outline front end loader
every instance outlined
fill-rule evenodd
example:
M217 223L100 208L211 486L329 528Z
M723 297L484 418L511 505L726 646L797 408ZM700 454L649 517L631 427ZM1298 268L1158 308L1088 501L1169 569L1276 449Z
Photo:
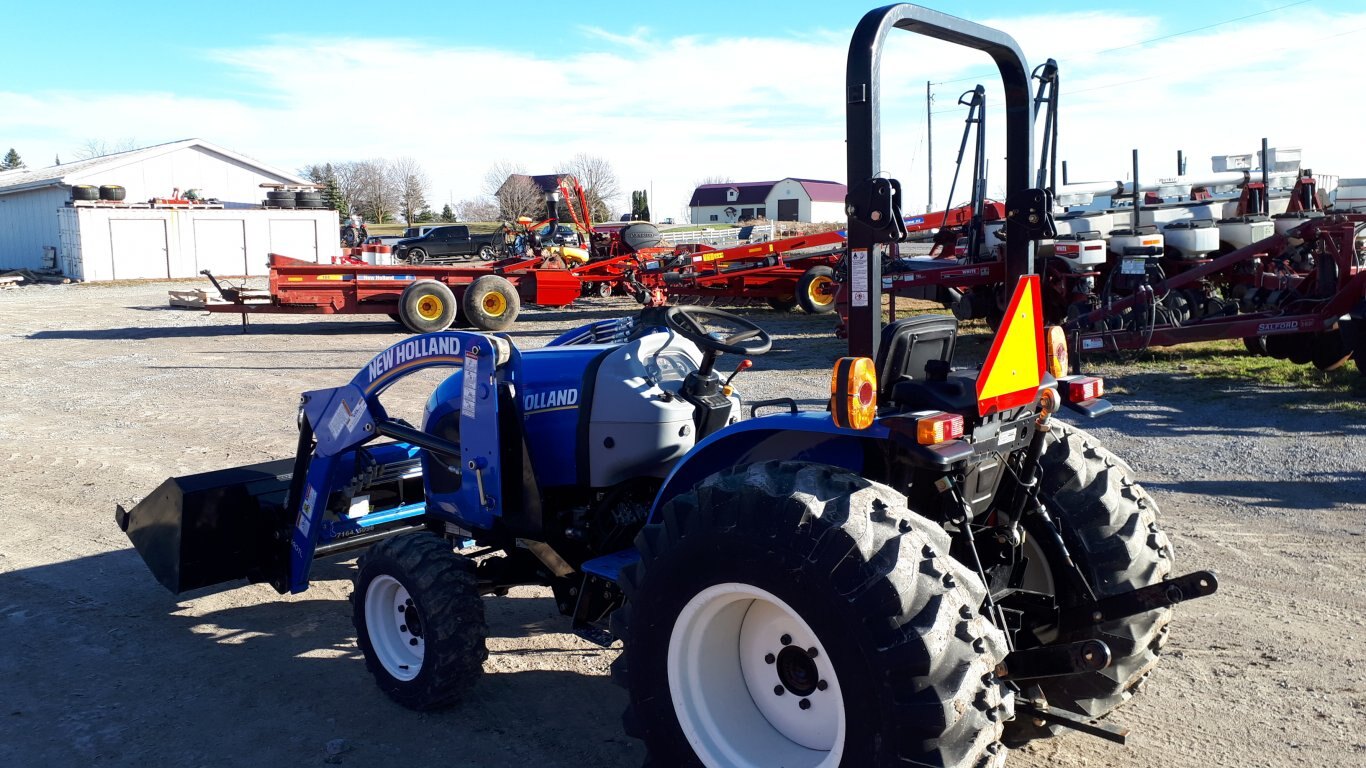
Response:
M1100 379L1070 373L1062 332L1044 327L1038 277L1030 274L1033 242L1050 231L1047 192L1030 188L1029 71L1014 41L1002 33L909 4L869 12L853 34L848 73L850 355L834 362L827 407L805 411L791 398L742 403L732 380L772 346L767 332L744 317L701 307L646 308L638 316L584 325L538 349L522 351L504 336L448 331L412 337L378 354L346 385L303 394L295 459L172 479L117 519L159 580L175 593L246 580L301 593L317 557L360 549L351 609L359 647L376 682L394 701L419 710L448 706L474 693L487 653L484 602L522 584L548 588L572 629L595 642L624 645L612 673L630 695L624 726L648 748L651 765L762 766L1001 765L1010 747L1069 728L1123 742L1125 730L1103 718L1136 692L1157 663L1176 603L1215 592L1213 573L1178 575L1153 502L1124 463L1084 432L1057 419L1062 409L1093 418L1109 410ZM879 268L887 249L904 237L898 183L879 168L878 78L882 40L898 27L987 51L1006 81L1008 136L1007 262L1018 281L983 367L955 368L956 320L923 315L882 325ZM417 427L388 416L380 399L387 387L412 372L438 366L455 369L433 392ZM745 357L728 377L717 367L724 354Z

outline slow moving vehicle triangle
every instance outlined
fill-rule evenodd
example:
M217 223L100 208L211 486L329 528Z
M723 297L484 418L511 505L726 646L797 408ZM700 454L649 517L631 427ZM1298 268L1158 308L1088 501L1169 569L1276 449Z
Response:
M1027 275L1020 278L976 384L979 415L985 416L1006 409L1029 404L1034 401L1045 369L1045 351L1039 279L1037 275Z

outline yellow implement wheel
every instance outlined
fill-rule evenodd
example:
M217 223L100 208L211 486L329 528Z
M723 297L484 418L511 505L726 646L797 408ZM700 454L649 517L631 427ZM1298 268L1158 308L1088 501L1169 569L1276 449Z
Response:
M515 320L520 309L520 298L514 286L506 278L496 275L485 275L471 283L461 298L461 308L463 317L476 328L486 331L501 331L511 326Z
M431 295L421 297L417 303L417 313L422 319L430 321L435 320L440 317L444 309L444 304L438 296Z
M457 305L453 291L443 283L433 280L419 280L408 286L400 297L398 315L401 322L412 331L419 333L427 333L445 330L456 320Z
M491 317L500 317L506 312L508 305L506 298L500 293L496 292L489 292L482 298L481 303L483 309L486 314Z
M805 312L812 314L823 314L833 311L835 307L835 282L833 269L825 264L809 268L799 279L796 295L797 302Z

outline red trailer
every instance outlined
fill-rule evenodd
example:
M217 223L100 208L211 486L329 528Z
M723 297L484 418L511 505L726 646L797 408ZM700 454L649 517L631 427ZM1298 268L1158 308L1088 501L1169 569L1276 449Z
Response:
M479 266L320 264L270 253L268 290L253 290L224 285L205 271L223 299L206 304L207 311L241 313L245 329L248 315L274 313L299 314L384 314L415 332L441 331L453 325L471 326L488 331L504 330L513 324L522 304L565 307L581 294L581 281L555 257L512 259Z

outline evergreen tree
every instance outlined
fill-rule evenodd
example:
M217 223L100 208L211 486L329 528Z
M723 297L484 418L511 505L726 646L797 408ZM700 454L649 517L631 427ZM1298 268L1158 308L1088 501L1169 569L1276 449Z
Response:
M15 149L11 147L1 161L0 159L0 171L4 171L22 169L26 168L26 166Z
M61 163L59 155L55 155L54 158L54 165L61 165Z
M632 195L631 212L633 220L646 221L650 221L650 215L647 190L633 190Z
M449 204L444 205L440 215L440 222L455 222L455 216L450 204Z

